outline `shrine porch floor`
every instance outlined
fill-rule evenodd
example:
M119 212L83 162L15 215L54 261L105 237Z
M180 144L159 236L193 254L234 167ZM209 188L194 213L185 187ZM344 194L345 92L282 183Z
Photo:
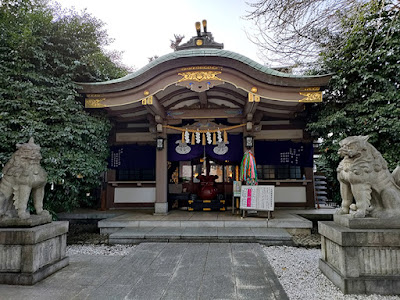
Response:
M98 220L98 226L102 234L109 234L109 244L131 244L145 242L234 242L258 242L271 245L292 245L292 235L309 235L313 226L312 220L329 220L336 209L330 208L324 209L309 209L305 210L281 209L272 212L269 220L266 212L259 212L255 215L248 214L244 219L238 212L232 215L232 211L218 212L205 212L173 210L166 215L154 215L152 210L131 210L89 211L81 210L70 213L59 214L60 219L72 221L77 220Z

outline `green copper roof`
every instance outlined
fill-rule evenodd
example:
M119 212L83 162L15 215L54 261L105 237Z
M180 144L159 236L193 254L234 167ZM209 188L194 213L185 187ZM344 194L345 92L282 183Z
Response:
M170 53L160 57L154 60L142 68L123 77L116 79L104 82L88 83L83 83L86 85L97 85L112 84L121 82L129 80L135 78L165 62L180 58L199 57L218 57L232 59L243 63L257 70L266 74L280 77L291 78L312 78L323 77L327 75L306 76L296 75L280 72L273 69L267 67L247 57L237 53L231 51L220 49L203 48L201 49L195 49L181 50Z

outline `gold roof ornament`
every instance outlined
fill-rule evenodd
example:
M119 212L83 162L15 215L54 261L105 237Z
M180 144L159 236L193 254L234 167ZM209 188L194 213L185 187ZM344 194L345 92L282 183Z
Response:
M299 102L307 103L311 103L322 102L322 92L320 91L320 87L303 87L305 88L301 88L301 91L298 93L302 96L304 96L304 98L300 99Z
M107 106L103 104L101 103L107 99L105 98L100 98L96 99L86 98L85 101L85 108L103 108Z
M184 77L177 82L188 81L195 81L199 82L207 80L217 80L221 81L221 79L217 77L217 75L223 73L219 71L192 71L190 72L179 73L177 74Z
M299 94L303 96L304 96L304 98L299 100L299 102L309 103L322 102L322 92L300 92Z
M183 77L175 83L179 86L182 86L196 92L202 92L208 90L213 87L224 83L221 78L217 77L223 71L211 70L198 70L194 71L181 72L177 74Z
M187 42L181 45L177 45L175 49L175 51L190 49L199 48L206 48L223 49L223 45L224 44L215 42L213 37L211 33L207 31L207 20L202 20L202 22L196 22L195 25L196 32L196 36L194 36ZM201 25L203 25L203 32L201 32Z

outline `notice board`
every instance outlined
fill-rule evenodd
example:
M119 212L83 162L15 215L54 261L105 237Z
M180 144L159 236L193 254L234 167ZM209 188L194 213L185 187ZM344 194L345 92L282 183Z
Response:
M269 211L274 211L274 186L264 185L262 186L242 186L241 191L240 205L240 209L250 210Z

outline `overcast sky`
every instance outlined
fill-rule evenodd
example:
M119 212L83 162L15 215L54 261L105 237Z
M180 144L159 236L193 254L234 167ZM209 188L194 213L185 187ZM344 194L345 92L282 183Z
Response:
M85 8L93 15L106 23L106 28L109 36L115 40L110 49L123 51L122 60L125 65L139 69L148 63L148 58L155 55L161 56L173 51L170 47L170 41L176 33L185 35L183 43L189 40L192 36L196 35L195 22L206 19L208 23L208 31L212 32L215 42L224 43L224 49L236 52L246 56L256 61L261 62L257 54L257 47L247 38L245 30L251 31L252 23L243 18L250 8L244 0L118 0L59 0L58 2L65 8L74 7L79 11Z

